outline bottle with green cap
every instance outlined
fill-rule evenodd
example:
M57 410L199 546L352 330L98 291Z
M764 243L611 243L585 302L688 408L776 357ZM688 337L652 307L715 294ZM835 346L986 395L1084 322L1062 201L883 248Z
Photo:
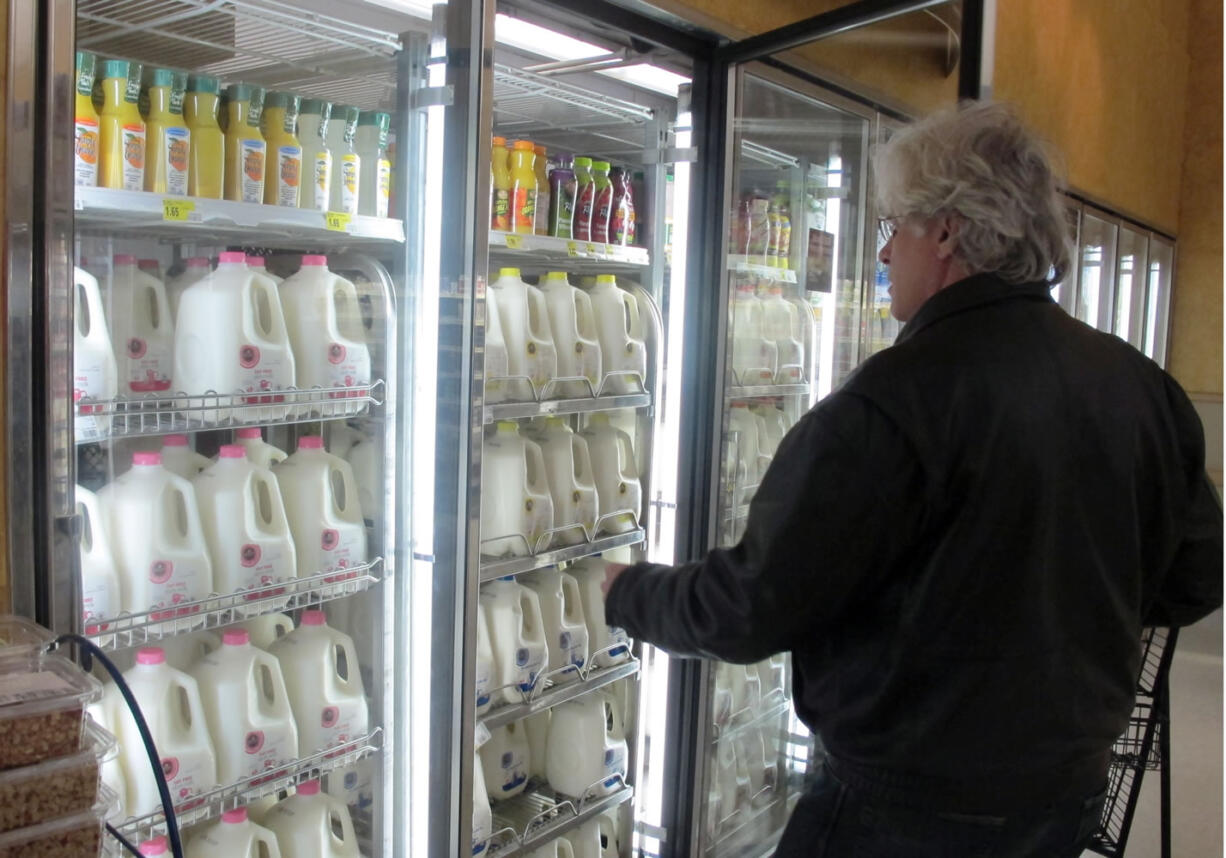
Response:
M220 81L216 77L194 74L189 77L184 110L187 125L191 132L191 152L188 193L193 196L220 200L223 195L224 142L218 119Z
M264 197L265 204L298 208L299 202L302 170L303 150L296 133L300 97L286 92L274 91L268 93L265 100L261 122L261 126L268 152Z
M298 124L298 137L303 149L303 164L305 176L299 204L301 208L319 211L327 211L330 198L333 159L326 141L332 110L332 103L320 99L308 98L302 101Z
M360 112L357 107L334 105L327 133L327 146L332 157L333 173L331 185L329 210L357 214L361 163L355 148L355 139Z
M100 143L99 134L99 116L92 100L96 63L95 55L77 50L76 59L75 134L74 157L74 185L94 187L97 183L98 163Z
M183 108L187 78L187 74L164 68L154 68L147 71L142 101L147 103L147 124L146 135L148 160L144 180L144 189L156 193L186 195L189 191L189 169L192 138L183 115Z
M361 172L358 199L358 210L360 214L387 218L390 193L391 165L387 155L387 149L390 126L390 114L380 111L362 111L359 117L355 145L363 168Z
M224 197L228 200L252 203L263 203L265 178L266 145L258 126L258 118L262 110L262 89L243 83L235 83L227 86L225 111L227 119L224 140L225 155L224 176ZM256 89L260 94L260 106L255 111L255 123L252 122L252 102Z
M138 109L140 64L119 60L107 60L103 63L102 86L103 101L100 116L100 148L98 182L101 187L130 190L142 190L144 177L146 128ZM131 86L134 73L135 86Z

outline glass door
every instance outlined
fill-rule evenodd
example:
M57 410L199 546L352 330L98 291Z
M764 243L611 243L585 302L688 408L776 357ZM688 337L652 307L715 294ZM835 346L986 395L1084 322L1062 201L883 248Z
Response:
M1104 213L1096 213L1087 206L1082 213L1078 250L1078 297L1075 306L1075 317L1100 330L1112 332L1118 225Z
M1175 251L1174 244L1167 239L1151 234L1148 247L1148 273L1146 285L1145 316L1142 351L1160 365L1165 367L1167 356L1167 340L1170 322L1169 315Z
M1146 232L1121 225L1119 236L1116 272L1116 291L1113 332L1117 335L1139 349L1143 344L1146 273L1148 269L1148 236Z

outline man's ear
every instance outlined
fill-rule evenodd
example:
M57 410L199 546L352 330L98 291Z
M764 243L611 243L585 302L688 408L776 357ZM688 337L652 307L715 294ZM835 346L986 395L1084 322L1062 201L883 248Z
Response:
M960 227L960 220L950 215L944 215L936 219L934 226L938 239L936 250L938 259L945 259L952 258L957 247Z

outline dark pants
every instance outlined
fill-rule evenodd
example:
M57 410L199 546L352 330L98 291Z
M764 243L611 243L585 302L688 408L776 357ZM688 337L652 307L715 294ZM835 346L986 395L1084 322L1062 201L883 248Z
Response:
M799 799L775 854L776 858L989 858L1078 858L1099 826L1105 797L1104 793L1083 800L1067 801L1037 810L1003 817L916 810L872 798L870 791L849 789L824 764L811 789Z

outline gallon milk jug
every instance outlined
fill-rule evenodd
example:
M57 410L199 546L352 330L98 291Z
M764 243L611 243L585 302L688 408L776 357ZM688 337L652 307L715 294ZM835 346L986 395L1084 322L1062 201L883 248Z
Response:
M551 710L547 709L536 714L524 718L522 722L527 738L529 749L529 771L531 777L547 778L548 737L551 720Z
M257 466L247 459L245 449L238 445L222 445L218 460L193 480L203 528L213 562L214 588L220 594L244 592L249 600L272 595L277 591L258 588L297 577L296 553L277 480L269 469ZM240 605L235 612L242 616L274 606L283 608L288 600L270 603L262 602L247 609Z
M603 858L600 825L598 819L593 819L583 825L571 830L566 837L572 847L574 858Z
M766 295L761 299L763 331L766 339L775 344L777 357L777 366L774 380L775 384L797 384L805 382L804 367L805 354L804 341L805 332L795 306L783 298L781 286L773 284L767 288Z
M246 254L246 265L252 270L269 278L279 285L285 279L267 270L266 265L266 261L264 257L256 254Z
M347 462L326 452L320 436L304 436L299 439L297 451L272 469L280 488L296 551L299 578L365 564L367 560L366 532L352 470ZM342 580L346 575L337 575L334 580Z
M806 377L808 377L816 363L817 350L820 342L819 315L808 301L798 296L784 297L796 310L799 328L802 333L801 340L804 345Z
M558 361L544 294L537 288L520 280L520 270L515 268L502 268L497 279L488 290L496 294L495 303L500 316L501 332L507 348L509 375L515 377L527 377L530 381L532 390L523 389L522 383L511 385L510 398L521 399L539 397L545 385L557 375Z
M74 318L73 391L74 403L86 398L103 401L114 399L118 392L118 370L101 294L97 280L81 268L74 268ZM85 417L101 406L81 406L78 422L84 418L87 422L76 429L79 438L105 437L110 419Z
M87 705L86 710L92 719L102 728L117 737L119 733L118 722L119 706L127 707L115 684L109 681L104 684L104 692L102 698L95 702ZM118 807L115 819L122 820L131 815L126 811L127 793L127 782L120 754L113 754L104 758L101 765L100 776L103 783L115 793ZM150 766L146 757L145 766Z
M495 699L513 703L523 702L534 689L549 660L549 653L538 599L534 591L508 578L488 583L481 588L480 605L486 617L495 669Z
M594 286L589 293L601 347L602 367L606 380L599 392L603 394L627 394L645 391L646 370L645 321L636 298L616 285L616 278L612 275L598 275Z
M108 515L108 528L117 569L120 575L124 609L133 614L153 610L152 619L159 620L192 613L191 609L174 609L175 605L205 598L213 591L212 570L192 483L162 468L160 453L134 453L132 468L101 489L98 495Z
M240 445L245 449L248 460L258 467L269 468L285 460L288 456L285 452L263 440L262 429L258 427L243 427L236 430L234 443Z
M336 400L314 410L329 417L358 413L366 404L357 398L364 394L360 391L346 391L342 388L370 385L372 376L370 356L362 320L357 289L352 282L328 271L326 255L305 255L299 271L279 285L279 292L296 366L297 386L302 389L323 388L331 390L329 399Z
M521 578L523 584L536 593L539 602L550 656L547 668L549 679L557 684L580 678L579 670L585 666L588 658L588 633L579 585L574 577L551 567Z
M580 544L595 536L600 510L593 469L586 440L572 431L563 418L547 417L541 425L533 425L532 438L540 447L553 503L555 542L564 545Z
M492 799L500 801L522 793L529 777L530 753L524 728L521 722L514 722L505 726L494 729L486 742L479 750L487 795Z
M761 481L770 463L770 458L763 446L759 433L760 426L756 417L749 409L747 403L740 401L732 403L729 413L729 431L735 434L737 455L739 462L743 462L745 466L747 484L756 487Z
M739 385L767 385L773 383L777 368L778 354L774 341L766 339L763 317L762 302L755 296L752 283L742 282L737 283L732 310L732 369Z
M101 634L109 628L109 624L100 621L117 617L121 609L120 579L116 568L107 531L109 525L97 495L78 485L75 488L76 507L81 523L79 546L79 559L81 571L82 627L87 635ZM106 636L102 640L108 643L112 637Z
M273 832L251 821L246 806L223 812L220 820L198 829L186 846L186 858L256 858L280 858L281 854L276 836Z
M136 256L118 253L114 258L113 271L109 286L109 318L119 374L120 393L137 396L170 390L173 364L173 323L163 284L155 277L138 269Z
M482 454L483 486L481 501L481 554L492 556L527 556L544 547L542 537L554 527L554 511L542 451L536 443L521 436L516 421L499 421L485 435Z
M474 754L473 795L472 854L475 856L483 853L487 847L489 839L493 832L493 820L480 753Z
M365 439L353 445L344 457L350 465L353 472L358 491L359 508L364 512L364 521L367 526L374 526L375 513L384 507L384 487L380 472L380 459L378 445L371 440Z
M495 682L495 666L488 626L484 610L478 606L477 615L477 644L475 676L475 697L476 715L481 716L490 708Z
M276 792L256 799L251 800L244 806L248 814L248 818L255 823L262 825L264 818L267 814L278 802L280 798Z
M179 316L179 300L184 291L193 284L207 277L210 272L210 263L208 257L192 257L184 260L184 270L166 283L165 289L173 320L177 320Z
M550 724L547 754L547 778L552 787L563 794L578 798L606 795L616 790L625 777L628 753L620 708L611 695L600 692L554 707Z
M181 434L163 435L161 451L162 465L167 471L185 479L191 480L211 464L209 459L191 449L188 437Z
M752 412L763 421L759 424L761 446L768 455L773 458L788 428L786 418L783 412L776 405L759 403L750 408Z
M294 794L279 802L264 816L263 825L275 835L283 858L360 858L360 853L349 810L345 804L321 791L318 780L299 784Z
M508 397L508 382L504 379L510 375L508 351L502 328L497 302L497 292L487 288L485 296L485 331L484 354L485 398L486 403L496 403L505 401Z
M200 660L188 673L197 681L216 755L219 782L228 783L276 772L298 757L297 731L278 660L268 653L251 645L249 634L240 628L224 631L221 648Z
M167 664L174 669L187 672L201 660L221 647L220 636L211 631L202 630L183 634L179 634L164 638L159 644L164 653Z
M181 295L175 333L175 381L179 388L192 393L212 391L225 395L239 393L242 404L271 403L270 408L217 409L206 412L205 419L221 421L237 416L245 420L272 420L285 416L285 389L295 386L295 358L291 349L276 282L248 268L242 252L221 252L218 266L209 276L189 286Z
M618 858L621 854L617 817L617 808L600 814L596 821L599 835L601 851L601 858Z
M588 624L590 657L594 667L610 667L629 659L629 638L622 628L608 626L605 621L605 605L602 587L606 574L606 562L599 558L586 558L568 567L567 571L578 582L584 616Z
M361 738L369 732L369 714L358 664L358 655L349 636L327 626L323 610L307 610L302 613L299 627L273 644L269 650L279 660L298 733L300 753L307 755Z
M599 501L601 530L610 533L626 533L638 527L642 504L642 489L638 474L635 455L629 434L611 425L607 414L597 413L591 415L586 426L580 434L587 443Z
M569 396L590 397L599 392L603 376L602 352L591 297L570 283L564 272L550 272L541 280L540 289L544 295L557 355L559 378L586 378L591 387L581 383L567 383L564 388Z
M251 618L235 624L227 628L244 629L249 635L250 641L253 646L268 651L272 644L290 632L294 629L293 621L288 615L281 613L272 613Z
M205 715L196 681L190 675L168 666L162 648L150 647L138 650L135 667L122 674L142 712L159 754L172 799L178 806L194 794L206 792L218 785L214 748L207 729ZM128 784L127 811L139 816L161 808L155 777L151 772L147 753L134 720L129 713L121 712L119 718L120 751Z
M563 837L560 837L529 853L530 858L575 858L575 853L569 840Z

